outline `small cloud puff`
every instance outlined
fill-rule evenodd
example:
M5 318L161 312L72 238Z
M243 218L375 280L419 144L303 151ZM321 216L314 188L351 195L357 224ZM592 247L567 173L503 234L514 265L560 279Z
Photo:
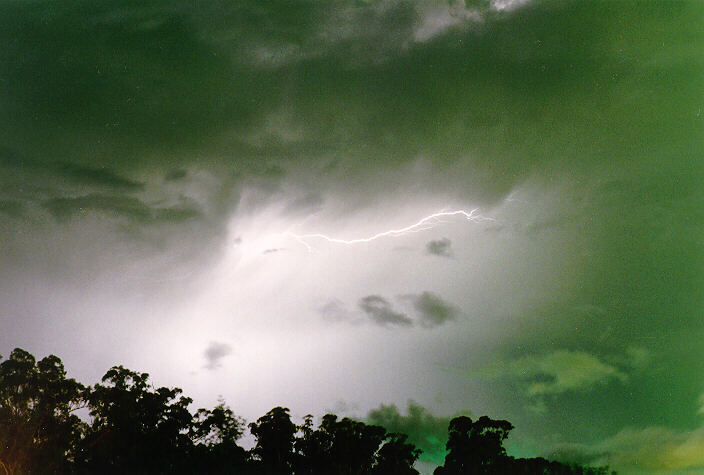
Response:
M349 320L349 313L343 302L337 299L332 299L327 302L318 309L324 320L335 323L344 321Z
M370 295L360 299L359 306L374 322L382 326L412 326L413 322L406 314L395 311L390 303L384 298L378 295Z
M219 342L211 341L204 352L206 362L205 369L213 370L221 366L221 360L226 356L232 353L232 347L228 344Z
M453 256L453 251L451 247L451 241L447 238L443 238L438 240L433 240L427 243L425 247L426 249L426 253L430 255L434 255L442 257L447 257L449 258Z
M435 327L443 324L449 321L454 320L459 312L455 307L447 303L438 295L429 291L425 291L418 295L409 295L404 298L411 300L414 309L419 317L419 321L422 326L429 328Z

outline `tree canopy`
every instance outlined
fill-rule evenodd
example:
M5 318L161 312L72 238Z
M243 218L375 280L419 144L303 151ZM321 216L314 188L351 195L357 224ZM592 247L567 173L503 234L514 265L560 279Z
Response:
M248 426L221 399L214 408L190 410L191 401L179 388L153 387L147 374L116 366L109 369L99 383L88 387L67 377L61 359L52 355L37 361L29 352L17 348L0 365L0 475L31 474L133 473L156 474L177 474L181 473L295 475L333 474L348 475L418 475L414 465L422 453L403 433L389 432L383 427L331 414L324 415L316 428L313 415L307 415L299 426L293 422L288 408L277 406ZM514 426L508 422L483 416L475 421L462 415L449 422L446 462L434 472L439 475L501 473L550 474L604 474L607 470L568 466L540 458L515 459L507 455L503 443ZM246 450L238 444L247 427L256 442L252 450ZM74 413L80 409L88 409L84 421Z

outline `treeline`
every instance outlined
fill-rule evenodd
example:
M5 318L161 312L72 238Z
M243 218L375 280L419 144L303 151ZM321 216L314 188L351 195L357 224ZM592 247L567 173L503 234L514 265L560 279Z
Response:
M52 355L38 361L23 349L16 349L0 365L0 474L88 473L203 474L417 474L414 464L422 452L402 434L388 432L382 427L328 414L315 426L311 415L306 416L302 425L292 423L288 408L277 407L248 425L223 402L211 409L188 410L192 401L177 388L152 387L148 375L117 366L110 369L98 384L87 386L67 377L61 359ZM434 471L438 475L494 473L539 474L605 474L608 470L570 466L540 458L520 459L507 456L503 443L513 426L509 422L482 417L475 421L463 416L450 421L445 464ZM237 444L248 427L256 443L250 451ZM86 421L75 415L81 408L89 414Z

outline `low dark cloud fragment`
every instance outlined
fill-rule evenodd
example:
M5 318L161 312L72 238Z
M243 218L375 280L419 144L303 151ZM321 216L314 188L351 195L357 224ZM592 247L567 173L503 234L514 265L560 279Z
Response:
M323 197L317 193L310 193L297 199L288 204L284 210L284 214L311 214L321 210L324 202Z
M269 248L271 249L267 249L262 252L264 254L272 254L287 250L285 249L287 248Z
M24 212L24 208L23 204L17 201L13 200L0 200L0 213L10 217L17 218L23 216Z
M85 196L66 198L55 198L44 201L44 206L57 220L64 221L76 215L82 214L91 211L96 211L110 215L126 217L132 220L141 221L148 221L151 215L149 208L141 201L135 198L115 195L94 194L84 195Z
M410 295L406 297L411 300L414 309L420 317L420 323L423 327L430 328L436 327L455 319L458 313L457 309L443 300L440 296L432 292L426 291L418 295Z
M176 207L158 208L151 208L137 198L126 196L101 194L95 193L78 197L66 198L53 198L44 202L44 207L59 221L65 221L75 216L88 212L98 212L109 216L126 218L132 221L146 224L160 222L181 222L199 217L201 213L197 209Z
M408 327L413 325L413 321L408 316L403 313L395 311L390 303L385 299L378 295L369 295L359 300L359 307L376 323L382 326L403 326Z
M34 166L35 162L29 159L15 150L16 149L0 146L0 166L5 167L21 167Z
M153 221L178 223L179 222L189 221L200 217L201 213L198 209L185 207L169 207L167 208L157 208L152 210Z
M448 258L453 256L453 251L451 247L451 240L447 238L442 238L438 240L432 240L426 244L426 253L430 255L434 255L442 257L448 257Z
M119 175L109 168L103 167L90 167L64 162L57 165L57 170L60 174L65 176L77 183L107 188L117 190L136 191L144 188L144 184L136 181L130 180Z
M172 169L174 170L169 170L164 177L166 181L176 181L181 180L187 177L187 173L186 170L182 169Z
M545 457L562 463L583 465L598 464L600 460L602 460L609 455L607 452L599 451L584 444L563 444L555 448L545 455Z
M204 352L204 355L207 361L205 367L206 369L213 370L221 366L221 360L226 356L232 353L232 347L226 343L211 341Z

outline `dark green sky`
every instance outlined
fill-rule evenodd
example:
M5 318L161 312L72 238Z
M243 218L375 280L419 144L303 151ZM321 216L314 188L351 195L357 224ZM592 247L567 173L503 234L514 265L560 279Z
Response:
M76 376L90 381L116 362L150 373L206 402L222 394L237 412L251 419L282 403L301 415L328 409L389 421L413 433L433 433L460 410L509 419L517 427L510 442L516 454L551 454L583 462L606 463L622 471L704 469L704 253L702 247L704 212L704 4L697 1L314 1L164 2L96 1L52 2L0 1L0 355L19 345L38 355L56 352ZM478 209L483 221L447 217L418 232L351 245L295 236L317 233L349 241L408 226L435 212Z

